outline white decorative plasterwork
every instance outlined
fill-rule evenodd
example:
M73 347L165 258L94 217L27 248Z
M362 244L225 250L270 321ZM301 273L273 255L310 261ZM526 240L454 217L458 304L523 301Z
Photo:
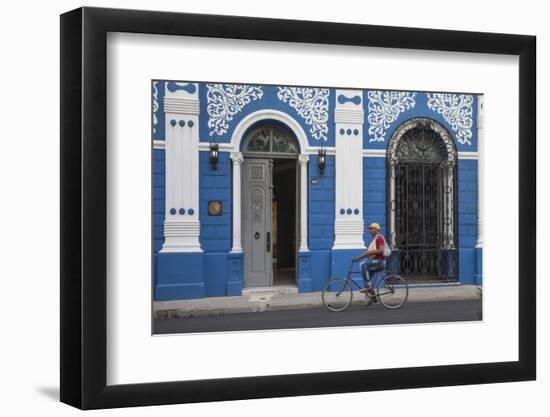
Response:
M386 131L392 123L396 121L400 114L405 111L415 107L415 99L416 93L409 92L389 91L368 91L368 117L369 127L368 132L370 137L368 142L381 142L385 140Z
M159 109L158 94L158 82L156 81L154 82L153 83L153 133L156 134L156 126L158 123L158 118L156 113Z
M332 250L364 249L363 197L364 193L363 184L363 133L364 123L363 90L336 89L335 119L336 124L335 147L335 188L334 199L335 203L334 238Z
M428 108L442 115L446 122L450 124L452 129L456 132L456 138L459 143L471 145L473 118L473 96L465 94L435 93L427 93L428 100L427 103Z
M164 140L160 140L154 139L153 142L153 148L156 149L161 150L165 150L166 141Z
M300 241L299 252L305 252L309 251L308 244L308 170L309 156L301 154L298 158L298 162L300 167Z
M207 95L208 128L211 129L209 133L211 137L215 134L220 136L228 132L229 126L229 122L233 120L234 116L240 112L244 107L252 101L262 99L263 93L261 86L254 86L243 84L206 84L208 90Z
M297 111L300 116L304 119L306 124L310 126L310 132L313 137L318 140L327 140L328 128L329 89L323 88L287 87L280 87L277 96L282 102L287 103Z
M200 234L199 163L199 100L197 84L187 83L175 83L167 82L163 101L164 125L165 138L164 142L165 182L165 193L164 240L160 253L179 253L202 252Z
M232 201L232 205L233 211L232 216L232 247L231 252L236 253L242 252L241 237L241 166L244 160L243 158L243 154L239 152L230 152L230 158L232 161L232 174L233 179L232 194L233 192Z

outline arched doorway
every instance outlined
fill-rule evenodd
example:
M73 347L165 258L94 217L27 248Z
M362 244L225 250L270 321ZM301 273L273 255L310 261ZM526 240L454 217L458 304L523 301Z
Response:
M449 282L458 280L457 226L457 151L449 132L440 124L430 119L416 118L406 122L397 129L391 139L387 150L388 210L389 241L393 251L389 266L407 279L414 282L425 282L436 281Z
M249 130L245 135L241 150L244 158L242 176L242 209L243 271L244 287L258 287L288 285L296 285L296 261L299 244L295 239L299 235L299 172L298 157L300 153L300 146L293 132L285 126L278 123L263 122Z

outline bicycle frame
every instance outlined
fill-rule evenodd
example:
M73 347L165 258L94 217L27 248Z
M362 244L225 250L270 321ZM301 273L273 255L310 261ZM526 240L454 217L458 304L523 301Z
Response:
M343 311L352 303L354 290L353 287L361 292L366 292L365 296L370 300L370 304L379 300L384 307L391 309L399 308L405 303L408 297L408 287L406 282L398 275L393 273L386 268L380 270L370 271L367 267L365 277L361 272L362 268L354 269L354 265L357 261L352 260L347 272L345 278L331 278L324 286L322 292L322 300L326 308L332 311ZM327 299L325 295L333 291L337 301L342 293L350 294L344 297L341 306L335 306L331 298ZM398 288L405 288L404 298L396 304L395 299L391 296L398 294L397 301L402 296L400 291L397 293ZM365 291L362 285L352 277L359 273L365 288L371 287L368 291ZM373 277L371 272L381 272ZM386 295L393 298L385 298ZM345 284L341 286L342 281Z

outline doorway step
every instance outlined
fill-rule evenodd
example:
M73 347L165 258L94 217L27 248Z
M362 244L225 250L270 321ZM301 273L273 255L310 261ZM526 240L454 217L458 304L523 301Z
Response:
M276 286L255 287L243 288L241 292L243 296L259 296L266 295L287 294L298 293L298 287L295 285L278 285Z

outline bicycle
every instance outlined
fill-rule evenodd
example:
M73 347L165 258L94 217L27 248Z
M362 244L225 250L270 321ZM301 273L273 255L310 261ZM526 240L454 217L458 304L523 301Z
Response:
M377 277L373 283L370 277L370 272L367 268L367 280L364 279L360 270L354 271L353 266L356 261L352 260L345 279L341 278L331 278L324 286L322 292L322 301L324 306L329 310L335 312L340 312L345 310L351 305L353 297L353 292L352 285L356 286L360 291L363 288L351 278L353 274L360 274L364 283L369 283L376 292L376 296L380 302L385 308L392 309L398 309L407 301L408 295L408 286L405 280L400 276L394 273L389 274L384 270ZM368 297L372 298L368 293Z

